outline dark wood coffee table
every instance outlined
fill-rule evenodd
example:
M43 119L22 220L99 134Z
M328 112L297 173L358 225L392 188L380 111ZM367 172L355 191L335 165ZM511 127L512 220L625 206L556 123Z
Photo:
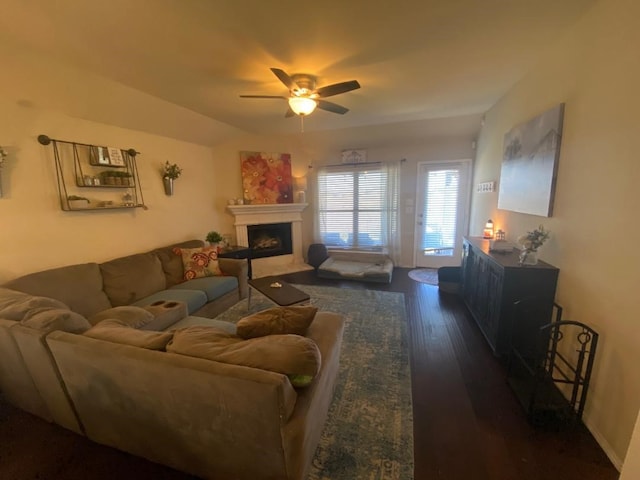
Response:
M273 302L280 306L289 306L309 303L310 297L308 294L292 286L286 282L275 276L270 276L249 280L248 305L249 310L251 306L251 292L252 288L261 293ZM282 287L276 287L271 285L279 283Z

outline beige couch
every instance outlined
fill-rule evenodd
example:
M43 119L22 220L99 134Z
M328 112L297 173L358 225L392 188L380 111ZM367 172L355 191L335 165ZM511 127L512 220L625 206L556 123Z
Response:
M77 267L84 275L79 279L71 274L75 266L35 274L10 282L6 287L21 288L26 294L0 287L0 388L7 399L18 406L96 441L205 478L244 479L301 479L305 477L321 433L332 397L337 374L343 327L342 316L326 312L318 312L306 335L318 345L322 360L321 369L311 385L304 389L294 389L286 375L256 368L230 364L92 338L81 332L104 313L99 309L112 307L119 291L129 295L147 311L155 316L150 329L170 331L191 325L207 325L233 331L233 325L213 319L188 315L187 302L168 297L170 308L158 303L156 293L123 278L122 285L129 285L128 290L116 289L114 269L97 266L103 277L102 291L109 303L97 291L101 281L87 272L96 271L95 265ZM237 283L246 285L246 260L232 260L220 264L223 269L237 269ZM137 274L144 259L134 256L132 264L119 258L106 264L123 266L123 271L133 268ZM167 247L152 254L159 257L172 248ZM178 290L167 280L165 291ZM164 274L177 274L163 264ZM235 299L243 296L242 287L238 287ZM211 314L212 310L202 310L204 306L195 311Z

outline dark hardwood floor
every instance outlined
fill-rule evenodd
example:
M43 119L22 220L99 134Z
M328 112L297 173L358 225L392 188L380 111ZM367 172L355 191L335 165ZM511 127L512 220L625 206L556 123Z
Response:
M478 480L613 480L618 478L618 473L586 429L555 432L536 430L527 423L522 409L506 384L504 366L491 352L484 338L461 302L455 295L440 293L437 287L415 282L407 277L408 269L395 269L392 284L380 285L318 279L313 272L301 272L281 277L291 283L314 284L361 289L367 288L405 293L410 348L414 419L415 479ZM4 480L51 479L187 479L192 477L113 449L95 444L79 436L13 408L0 398L0 477Z

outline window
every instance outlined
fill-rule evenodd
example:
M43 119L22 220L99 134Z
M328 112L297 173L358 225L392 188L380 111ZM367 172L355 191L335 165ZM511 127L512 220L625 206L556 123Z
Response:
M387 251L398 231L397 214L397 176L397 170L390 170L389 166L384 164L350 165L322 168L318 173L318 234L321 242L330 247L352 248L362 250Z

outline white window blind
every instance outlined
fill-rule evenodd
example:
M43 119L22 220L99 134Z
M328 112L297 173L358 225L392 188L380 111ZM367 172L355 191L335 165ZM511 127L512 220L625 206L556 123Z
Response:
M444 169L429 172L427 178L425 201L423 208L425 215L422 249L425 255L435 255L450 254L455 245L460 179L460 172L456 169Z
M394 205L389 205L389 194L388 176L385 170L376 166L363 167L351 165L321 169L318 174L318 214L319 232L322 243L328 246L369 250L381 250L385 245L384 231L389 221L395 222L395 215L390 215L388 211L397 209L397 200L393 201Z

